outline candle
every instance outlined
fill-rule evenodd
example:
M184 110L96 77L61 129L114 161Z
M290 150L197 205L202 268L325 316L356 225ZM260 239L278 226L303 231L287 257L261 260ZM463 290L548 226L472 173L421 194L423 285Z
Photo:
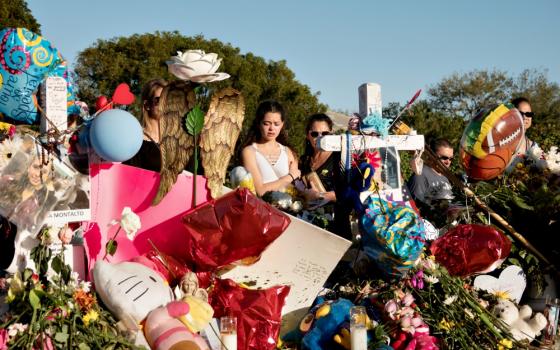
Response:
M355 328L351 328L351 350L367 350L367 329L364 327L353 327Z
M220 326L222 346L221 349L224 350L237 350L237 318L230 316L223 316L220 320Z
M351 343L351 350L367 350L367 319L368 319L365 307L361 306L353 306L350 311L350 321Z
M222 350L237 350L237 335L236 333L230 334L226 334L222 333L221 335L222 345Z

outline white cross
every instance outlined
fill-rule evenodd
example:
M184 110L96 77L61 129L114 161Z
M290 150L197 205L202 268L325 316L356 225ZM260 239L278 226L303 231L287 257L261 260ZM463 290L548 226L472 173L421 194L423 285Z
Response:
M356 151L363 151L369 149L375 149L386 148L385 154L388 154L391 147L398 151L424 150L424 135L389 135L385 137L381 137L366 135L354 135L344 134L342 135L329 135L318 138L317 143L320 149L327 151L342 152L341 158L345 168L348 169L352 161L352 153ZM373 83L367 83L359 86L359 98L360 114L362 118L373 113L381 115L381 85ZM396 161L398 188L392 187L389 191L395 196L400 197L401 194L400 189L401 185L400 172L400 159L397 152L393 152Z

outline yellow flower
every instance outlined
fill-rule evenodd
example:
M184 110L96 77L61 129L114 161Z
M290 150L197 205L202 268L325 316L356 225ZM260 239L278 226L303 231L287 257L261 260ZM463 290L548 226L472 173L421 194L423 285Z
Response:
M498 290L491 293L494 295L499 299L504 300L511 300L511 297L507 291L502 291Z
M454 329L455 323L452 321L447 321L446 319L442 319L439 324L439 328L446 331L450 331L453 327Z
M87 314L82 317L83 321L86 326L92 321L96 321L98 319L99 315L95 310L89 310Z
M512 349L513 345L512 341L508 339L502 339L498 344L498 350L501 350Z

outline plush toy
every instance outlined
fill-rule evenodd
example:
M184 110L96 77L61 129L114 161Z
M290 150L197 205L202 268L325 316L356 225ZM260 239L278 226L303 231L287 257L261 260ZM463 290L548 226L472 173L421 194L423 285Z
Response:
M375 167L371 164L367 162L361 162L360 164L350 170L349 177L349 183L342 195L342 201L353 208L360 217L366 209L363 203L364 199L361 195L363 193L367 193L375 188L376 184L374 177L375 175Z
M500 300L493 310L494 314L508 325L513 336L517 340L527 340L532 341L536 336L540 335L540 331L546 327L547 321L542 313L537 313L531 319L532 311L531 306L524 305L519 308L512 302L508 300Z
M208 304L198 299L191 297L192 299L186 301L175 301L171 302L165 306L157 308L149 313L144 324L144 334L152 350L208 350L209 348L205 341L196 333L190 330L189 327L193 320L193 306L204 303L210 307Z
M243 166L237 166L231 170L230 175L230 182L234 188L239 187L246 188L250 190L254 194L256 193L252 176Z
M113 264L103 261L97 261L93 273L96 289L104 303L115 316L128 328L132 330L143 329L146 340L152 349L163 350L171 349L176 350L184 349L203 350L208 349L206 342L196 333L205 328L209 323L213 315L212 307L204 300L195 297L191 295L184 295L180 301L174 301L173 293L161 275L143 264L134 262L124 262ZM143 327L139 325L145 320ZM198 291L198 279L196 286Z
M171 290L161 276L153 270L139 263L129 262L123 262L116 264L112 264L104 261L98 260L95 265L93 272L95 287L102 300L109 310L128 328L134 330L138 329L141 321L145 319L149 312L161 306L166 305L173 300L173 295Z
M334 301L325 301L323 297L319 297L310 311L300 322L299 328L285 335L283 340L287 342L297 342L301 341L303 349L314 350L330 349L334 344L334 337L345 322L349 322L349 315L350 309L354 304L350 301L342 298Z

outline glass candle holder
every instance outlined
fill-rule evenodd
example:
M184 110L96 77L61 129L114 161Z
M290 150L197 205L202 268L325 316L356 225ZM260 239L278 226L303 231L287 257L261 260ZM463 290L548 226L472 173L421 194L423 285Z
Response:
M548 345L555 344L558 332L558 326L560 315L560 299L547 297L545 306L544 315L547 320L547 325L543 331L544 337L544 343Z
M350 309L350 321L351 343L351 350L367 350L367 315L365 307L361 306L355 306Z
M230 316L225 316L220 318L220 336L222 344L221 349L224 350L237 350L237 321L236 317Z

